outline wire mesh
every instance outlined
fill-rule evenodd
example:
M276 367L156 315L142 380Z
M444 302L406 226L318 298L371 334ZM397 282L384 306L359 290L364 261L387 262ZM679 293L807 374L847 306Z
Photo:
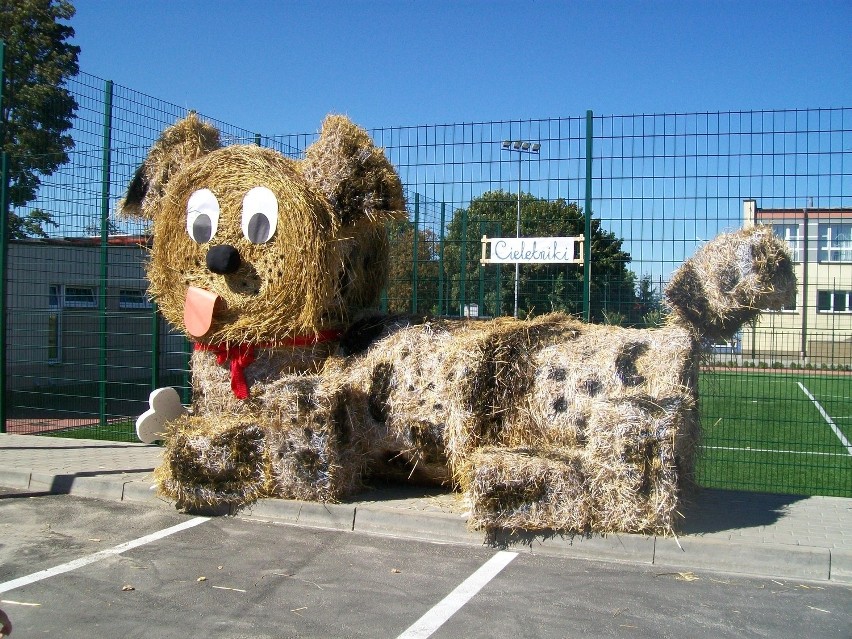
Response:
M666 320L662 291L675 268L715 234L750 224L768 224L792 245L800 290L794 307L764 314L729 342L710 345L699 385L704 436L698 479L704 486L777 492L852 496L852 143L852 108L823 109L579 117L382 128L369 131L401 174L408 202L409 221L387 227L392 249L391 272L380 304L384 311L450 316L534 315L556 310L639 328L653 327ZM116 205L149 148L164 128L187 113L186 109L82 73L69 84L78 104L69 161L41 181L36 200L12 211L22 217L37 209L50 215L42 238L12 240L7 250L6 431L133 440L133 423L153 387L173 385L189 400L188 343L161 320L145 293L144 266L149 239L147 223L114 217ZM591 212L591 278L577 264L520 264L516 297L514 267L480 262L482 238L582 235ZM201 115L220 129L225 143L262 144L298 159L318 134L263 135ZM586 174L588 140L592 148L591 174ZM515 149L515 142L530 142L529 153Z

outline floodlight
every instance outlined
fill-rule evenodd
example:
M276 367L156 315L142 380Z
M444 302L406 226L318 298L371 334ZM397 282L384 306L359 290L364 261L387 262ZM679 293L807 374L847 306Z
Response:
M513 148L516 150L520 150L521 148L521 144L523 144L519 141L514 141L513 146Z
M509 149L510 147L510 141L508 140L504 140L502 143L502 148L505 149Z
M522 150L528 150L530 147L530 143L526 141L523 141L521 145Z
M540 151L541 145L540 143L533 143L532 146L531 151L535 153L537 153Z

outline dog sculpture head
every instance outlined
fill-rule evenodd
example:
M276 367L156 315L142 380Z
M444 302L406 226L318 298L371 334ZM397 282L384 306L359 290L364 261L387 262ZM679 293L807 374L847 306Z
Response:
M200 343L272 343L343 326L357 309L376 304L387 270L386 220L404 218L405 205L400 179L380 148L376 148L366 133L343 116L328 116L317 141L306 150L304 160L292 160L273 150L251 145L221 146L218 130L192 114L164 131L137 172L121 205L124 214L153 220L153 247L148 267L149 291L167 320Z

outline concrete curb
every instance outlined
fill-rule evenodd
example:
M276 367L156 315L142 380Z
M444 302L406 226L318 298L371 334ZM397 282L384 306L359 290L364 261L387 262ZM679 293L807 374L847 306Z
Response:
M704 569L769 577L791 578L820 581L830 580L831 552L828 548L822 548L764 543L752 544L688 537L682 537L678 539L680 548L673 538L658 538L654 558L655 565L694 570Z
M310 527L346 531L353 531L355 509L354 505L298 501L294 500L263 499L234 513L235 517L269 519L285 523Z
M16 470L0 470L0 486L4 486L10 488L24 490L28 490L31 478L31 473L29 472Z
M466 519L460 516L448 513L432 512L425 514L421 511L409 511L370 504L356 506L354 531L438 542L451 542L481 545L484 541L484 534L480 532L472 532L467 529Z

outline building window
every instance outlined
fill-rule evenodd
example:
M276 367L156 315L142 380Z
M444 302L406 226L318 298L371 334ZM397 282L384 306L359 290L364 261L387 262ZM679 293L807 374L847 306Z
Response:
M53 310L58 310L66 308L97 308L97 291L95 287L83 286L75 286L49 285L49 292L48 307Z
M764 309L764 312L794 312L797 310L797 306L798 292L797 292L794 298L791 302L787 303L780 309Z
M151 302L146 296L144 291L140 289L120 289L119 294L119 309L151 309Z
M62 300L62 308L97 308L97 299L95 287L78 287L66 286L64 289L64 297Z
M852 312L852 291L827 291L821 290L817 292L817 311L823 313L848 313Z
M50 285L49 290L49 298L48 305L50 309L60 309L62 306L61 301L62 297L62 293L61 286L57 285Z
M819 262L852 262L852 223L821 223L819 226Z
M799 233L800 225L796 223L791 224L772 224L772 230L776 236L784 240L789 244L791 251L794 262L801 262L801 256L802 238Z

